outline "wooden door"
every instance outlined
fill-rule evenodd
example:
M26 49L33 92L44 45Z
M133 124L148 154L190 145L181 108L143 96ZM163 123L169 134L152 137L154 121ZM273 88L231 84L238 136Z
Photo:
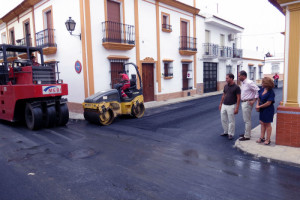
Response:
M119 83L120 79L119 74L117 74L121 71L124 71L123 63L121 62L111 62L111 88L114 88L114 84Z
M51 10L50 10L45 13L46 17L46 23L45 38L45 44L54 44L54 38L53 27L52 18L52 14Z
M188 82L187 74L188 68L188 64L182 64L182 90L187 90L189 89Z
M184 21L181 21L181 47L184 51L185 50L188 48L188 40L187 35L188 37L188 33L187 26L188 28L188 23Z
M154 65L152 64L151 64L146 63L142 64L142 73L143 91L144 101L146 102L150 101L154 101Z
M108 21L106 26L107 30L107 34L108 42L114 42L121 43L121 18L120 7L120 3L114 1L108 0L107 1L107 15Z

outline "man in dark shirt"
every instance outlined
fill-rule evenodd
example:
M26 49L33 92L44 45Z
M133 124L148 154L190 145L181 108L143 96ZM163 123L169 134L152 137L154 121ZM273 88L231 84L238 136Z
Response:
M221 110L221 120L224 131L224 133L220 135L223 136L228 136L228 139L231 140L234 138L235 128L235 114L238 114L239 107L240 103L240 99L241 91L239 86L235 84L234 79L234 75L230 73L226 75L226 79L227 85L225 85L223 92L222 98L219 107L220 112Z

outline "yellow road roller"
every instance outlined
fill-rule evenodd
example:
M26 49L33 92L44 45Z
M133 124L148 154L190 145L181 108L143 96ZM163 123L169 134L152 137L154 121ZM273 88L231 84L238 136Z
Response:
M123 66L124 71L131 77L130 82L130 87L123 91L127 94L127 98L123 98L121 94L121 88L120 84L115 84L114 87L116 89L110 89L106 91L102 91L95 94L86 98L82 104L84 109L84 117L88 122L104 125L109 125L113 122L114 118L120 115L130 115L136 118L140 118L144 115L145 111L143 95L143 91L141 77L137 67L134 63L125 63ZM140 86L138 89L137 85L138 81L137 82L136 76L139 80Z

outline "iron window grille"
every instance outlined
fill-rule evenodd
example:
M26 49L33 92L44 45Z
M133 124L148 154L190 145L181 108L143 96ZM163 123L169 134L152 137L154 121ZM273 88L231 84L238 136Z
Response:
M249 66L249 76L250 80L254 80L254 67L253 66Z
M262 66L260 66L259 69L259 79L262 79L263 77L263 73Z
M46 29L41 31L37 33L36 34L36 46L39 47L45 48L48 47L55 47L58 45L55 42L55 29Z
M226 65L226 74L232 73L232 66L230 65Z
M172 62L164 62L164 77L173 77L173 66Z
M165 29L172 31L172 25L166 24L162 24L162 28Z
M102 27L103 37L102 41L103 43L107 42L120 43L125 44L129 44L134 45L135 43L135 29L133 25L129 25L116 22L108 21L104 21L106 22L102 22Z

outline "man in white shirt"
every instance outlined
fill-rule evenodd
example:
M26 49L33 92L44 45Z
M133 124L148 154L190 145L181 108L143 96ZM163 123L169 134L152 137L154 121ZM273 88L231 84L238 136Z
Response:
M247 74L244 70L239 73L239 79L241 82L241 99L242 105L243 119L245 123L245 133L241 135L240 134L241 138L238 140L243 141L250 140L251 134L251 115L254 103L255 103L258 97L258 95L259 87L251 80L247 79Z

